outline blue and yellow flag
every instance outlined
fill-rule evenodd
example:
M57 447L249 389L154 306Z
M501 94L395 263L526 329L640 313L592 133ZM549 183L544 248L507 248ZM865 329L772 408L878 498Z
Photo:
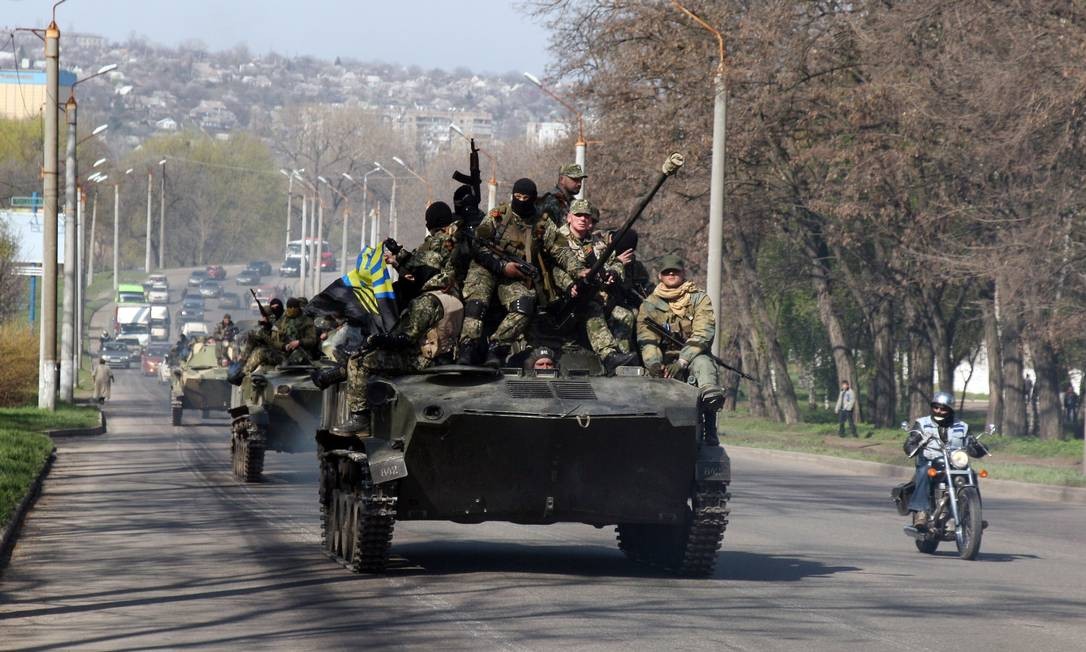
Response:
M357 255L355 268L335 281L310 301L307 312L314 313L330 313L341 312L352 322L369 332L388 332L395 324L397 317L396 299L391 275L384 261L384 246L382 242L375 247L366 247Z

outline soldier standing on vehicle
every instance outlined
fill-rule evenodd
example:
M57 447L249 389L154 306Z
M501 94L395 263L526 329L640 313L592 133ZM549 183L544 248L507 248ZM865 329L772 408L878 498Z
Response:
M839 422L839 429L838 436L845 437L845 425L846 421L850 427L852 437L858 437L856 428L853 416L855 403L855 396L851 388L848 380L843 380L840 385L841 389L836 403L835 410L838 416Z
M225 314L221 322L216 327L213 336L217 339L228 341L233 341L238 332L238 328L232 319L230 314Z
M684 379L699 387L719 385L717 366L710 356L710 349L715 333L715 322L710 297L685 278L684 263L678 255L666 255L661 260L660 282L640 306L637 319L637 340L643 362L651 376ZM686 344L679 350L665 342L649 325L649 320L653 320Z
M547 215L557 228L565 225L565 217L568 213L570 205L576 195L580 193L583 183L583 179L587 177L580 165L574 163L561 166L555 188L547 193L541 198L537 207L541 214Z
M111 397L111 386L114 380L112 371L107 364L105 357L101 357L91 376L94 384L93 397L99 404L103 403Z
M433 276L424 284L422 293L412 301L390 333L372 335L361 353L351 356L347 368L347 406L350 413L349 420L332 428L334 434L348 436L368 430L369 416L366 389L369 378L375 374L396 375L411 373L434 365L451 363L463 317L463 304L457 295L454 276L446 271Z

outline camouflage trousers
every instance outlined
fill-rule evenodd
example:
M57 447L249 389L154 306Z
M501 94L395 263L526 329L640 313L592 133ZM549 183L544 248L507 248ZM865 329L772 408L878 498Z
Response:
M482 339L484 326L482 316L477 313L480 305L483 309L489 305L495 289L495 278L491 273L476 262L472 262L469 268L463 284L462 293L465 311L460 337L460 341Z
M582 305L583 314L578 315L579 320L583 320L587 338L592 349L599 357L604 358L620 350L616 339L608 325L604 307L600 301L594 299Z
M534 315L513 311L513 303L524 297L535 297L535 291L522 281L510 279L504 279L497 285L497 295L500 302L508 312L491 337L491 342L497 344L511 346L524 336Z
M688 374L687 383L698 387L719 386L719 370L714 360L706 354L700 354L693 358L688 368Z
M367 386L370 379L375 375L394 376L408 374L429 366L430 362L416 353L376 350L361 356L351 356L347 364L346 399L348 410L353 413L361 412L368 409Z
M608 319L608 324L613 335L617 346L621 352L626 353L631 352L636 328L636 313L625 306L617 305L613 307Z
M257 346L250 351L243 368L244 373L248 374L251 373L261 366L272 367L276 366L282 362L283 358L282 354L277 350L270 346Z

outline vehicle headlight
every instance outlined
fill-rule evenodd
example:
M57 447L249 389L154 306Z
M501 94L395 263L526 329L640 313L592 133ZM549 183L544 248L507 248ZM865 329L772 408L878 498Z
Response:
M968 453L961 449L953 451L950 455L950 461L953 466L958 469L968 468L970 459Z

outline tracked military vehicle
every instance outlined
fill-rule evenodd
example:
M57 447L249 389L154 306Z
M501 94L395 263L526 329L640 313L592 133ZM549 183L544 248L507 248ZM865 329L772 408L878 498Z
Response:
M171 419L173 426L181 425L184 409L199 410L206 419L212 411L226 411L230 405L231 387L226 379L228 369L220 365L220 360L230 356L223 343L210 339L199 338L191 343L187 354L171 372Z
M368 390L373 422L371 433L332 450L320 449L320 507L325 552L356 572L378 572L385 569L396 520L445 520L461 523L505 521L521 524L584 523L599 527L617 525L618 546L631 559L695 577L711 574L728 520L730 462L716 435L716 413L724 403L720 388L698 389L679 381L647 378L641 368L621 368L618 377L592 375L591 364L578 368L567 353L561 373L455 366L436 367L417 375L372 380ZM323 430L344 416L343 384L326 390ZM320 441L344 442L321 432Z
M258 482L262 477L265 451L294 453L315 450L313 435L320 422L322 394L315 386L309 375L312 366L286 366L246 375L240 386L233 387L229 412L231 416L231 446L233 471L236 478L246 482Z

